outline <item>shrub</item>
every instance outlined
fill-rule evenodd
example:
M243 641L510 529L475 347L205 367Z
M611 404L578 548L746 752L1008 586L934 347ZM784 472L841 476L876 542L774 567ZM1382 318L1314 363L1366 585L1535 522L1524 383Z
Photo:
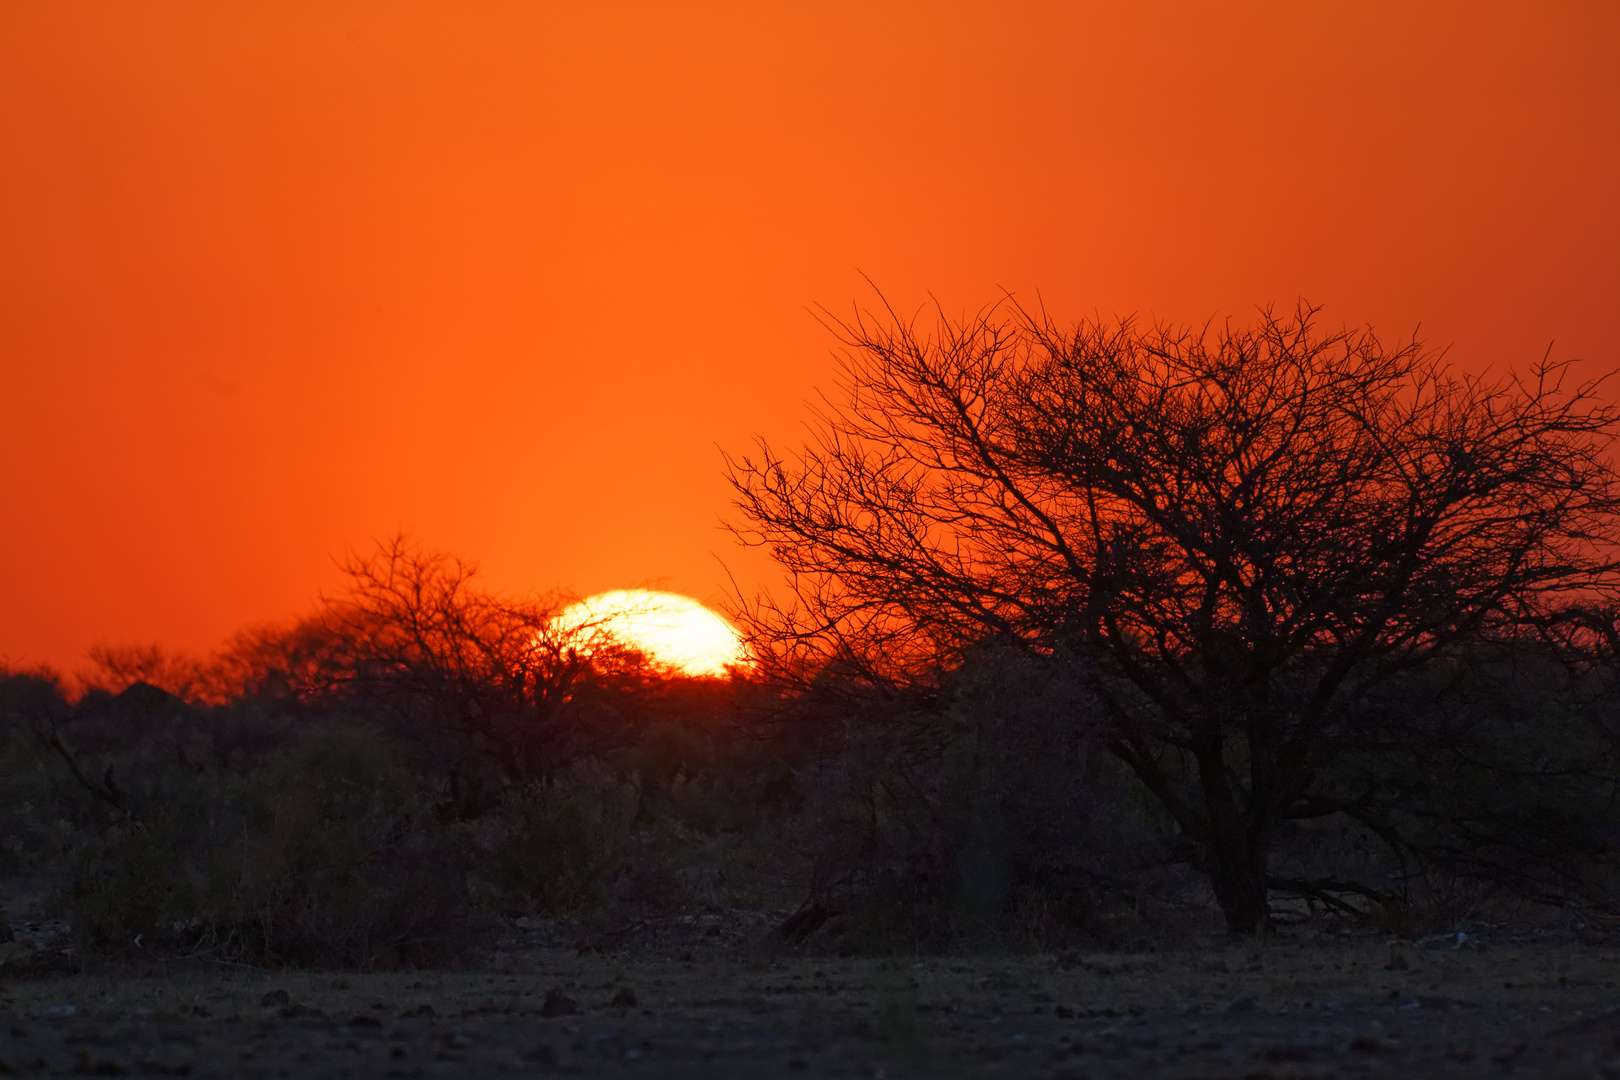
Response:
M638 821L644 824L676 825L705 834L752 832L792 803L795 783L792 771L770 743L749 733L728 733L719 736L666 723L648 728L635 745L613 759L621 776L635 776L639 792Z
M110 809L72 779L58 753L48 745L45 736L71 712L58 677L46 670L14 672L0 666L0 790L7 796L0 803L0 883L8 897L33 896L55 889L67 872L80 838L79 829L87 823L105 825Z
M987 648L945 679L937 697L906 712L877 708L874 717L848 721L841 748L805 773L810 815L806 832L817 839L810 907L838 913L830 922L853 947L953 946L976 939L1037 941L1054 946L1075 938L1118 938L1120 913L1135 921L1144 908L1202 902L1208 893L1176 868L1164 824L1117 764L1104 758L1092 725L1088 695L1062 661Z
M600 763L582 761L552 780L535 783L508 795L499 817L486 872L504 907L553 915L597 907L607 898L606 886L626 850L639 801L636 783L618 779Z
M328 730L308 735L299 745L243 779L214 771L196 771L188 783L173 783L157 813L110 829L83 848L66 900L80 941L100 950L126 951L132 948L210 954L244 962L365 965L441 957L453 950L456 922L466 909L465 868L457 847L420 797L414 779L375 736L354 730Z

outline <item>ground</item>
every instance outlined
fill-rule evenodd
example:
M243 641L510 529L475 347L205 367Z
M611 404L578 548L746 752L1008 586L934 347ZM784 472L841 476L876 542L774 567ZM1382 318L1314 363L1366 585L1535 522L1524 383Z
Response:
M668 1077L1089 1077L1312 1078L1369 1076L1620 1077L1620 949L1580 944L1567 936L1528 941L1455 936L1410 943L1299 932L1256 942L1186 944L1133 954L1082 952L867 958L771 954L748 944L734 927L607 952L560 946L544 933L517 928L479 969L358 973L271 971L195 963L99 966L77 973L7 979L0 993L0 1074L188 1075L194 1077L481 1077L498 1075Z

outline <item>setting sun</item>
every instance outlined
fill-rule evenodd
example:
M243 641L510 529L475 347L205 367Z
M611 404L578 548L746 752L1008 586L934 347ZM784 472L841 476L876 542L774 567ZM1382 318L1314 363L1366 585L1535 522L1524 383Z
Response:
M612 637L621 644L636 649L654 661L695 677L717 677L726 675L729 669L746 665L748 659L741 637L727 620L695 600L676 593L637 589L602 592L570 606L557 617L553 625L563 631L585 630L587 637L599 634Z

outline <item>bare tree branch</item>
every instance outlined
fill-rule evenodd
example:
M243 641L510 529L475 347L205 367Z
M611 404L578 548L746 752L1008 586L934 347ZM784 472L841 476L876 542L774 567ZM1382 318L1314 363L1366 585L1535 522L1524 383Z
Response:
M1526 377L1494 381L1458 374L1415 341L1388 348L1369 331L1320 332L1314 307L1261 311L1254 325L1186 329L1124 321L1060 327L1046 315L1001 304L959 323L942 316L928 336L892 311L830 323L844 345L841 401L823 403L805 446L787 454L764 442L727 462L740 516L731 528L743 542L767 548L789 575L789 594L739 599L740 615L770 671L805 686L832 665L871 681L897 683L959 659L986 638L1087 656L1115 750L1208 854L1214 886L1235 929L1252 929L1265 915L1267 835L1311 800L1322 761L1356 721L1355 702L1393 676L1452 654L1463 642L1549 624L1559 610L1615 594L1614 522L1620 495L1609 453L1620 413L1599 398L1599 382L1573 383L1567 366L1541 360ZM1192 785L1158 766L1163 747L1189 755ZM1612 618L1562 622L1614 643Z

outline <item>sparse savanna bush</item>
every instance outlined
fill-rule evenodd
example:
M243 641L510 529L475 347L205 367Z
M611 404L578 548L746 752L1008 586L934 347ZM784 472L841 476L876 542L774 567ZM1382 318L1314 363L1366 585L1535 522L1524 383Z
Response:
M0 790L6 794L0 801L0 880L10 885L10 891L29 893L50 890L77 843L80 802L90 802L89 795L65 790L55 774L62 766L51 761L36 732L35 723L48 723L48 717L68 712L59 681L46 672L0 672Z
M1620 701L1603 666L1592 655L1576 665L1531 638L1397 680L1342 720L1344 751L1322 774L1318 793L1336 812L1279 826L1272 870L1273 908L1284 918L1343 918L1394 933L1414 935L1548 919L1593 930L1620 926L1620 876L1611 857L1620 841L1620 758L1612 718Z
M672 912L692 904L731 905L782 901L782 893L793 891L776 840L796 806L794 774L772 745L756 737L699 730L662 723L650 727L637 742L601 759L580 760L547 780L511 792L499 811L479 827L486 854L479 871L500 908L516 912L563 915L619 908L629 913Z
M786 875L761 842L763 819L789 800L793 773L768 745L721 730L715 719L730 692L717 687L621 688L615 705L623 734L605 752L559 757L547 777L506 788L501 800L473 819L442 788L443 775L411 766L418 743L295 700L250 694L224 705L195 706L140 681L120 691L91 690L72 703L57 682L14 675L0 681L8 702L0 766L18 798L0 809L0 836L7 858L0 898L54 894L50 907L72 920L76 945L92 954L208 957L260 963L361 965L443 957L479 948L489 913L666 917L692 904L754 903L754 870L780 893Z
M609 897L608 887L629 846L638 803L637 787L597 762L582 762L552 778L512 791L486 829L489 856L483 871L501 906L521 913L562 914L600 907Z
M595 920L601 941L630 940L620 929L712 906L799 910L781 929L781 941L842 951L931 948L1121 946L1214 929L1216 907L1179 828L1101 748L1085 670L1078 659L986 646L956 669L903 688L832 686L776 695L762 712L756 692L697 687L618 692L618 744L558 760L550 775L507 791L477 819L461 817L395 734L261 695L200 709L142 683L69 702L59 683L37 673L0 679L5 722L0 765L11 798L0 810L0 866L9 892L54 890L81 948L115 955L202 956L260 963L368 965L443 959L479 945L481 912ZM1529 647L1395 686L1366 710L1401 710L1402 724L1372 715L1322 781L1337 802L1356 808L1279 829L1273 870L1278 917L1331 918L1417 936L1555 911L1595 929L1615 914L1616 695L1601 665L1574 670Z
M1563 911L1567 919L1614 927L1620 919L1620 876L1611 856L1620 846L1620 749L1613 720L1620 702L1606 665L1569 665L1537 648L1481 657L1428 697L1429 735L1400 745L1370 747L1357 754L1349 774L1368 794L1364 821L1378 831L1401 875L1394 912L1418 931L1473 919L1502 921L1532 909Z
M101 951L210 956L258 963L371 964L444 957L455 950L458 925L468 911L463 848L440 822L395 754L372 733L338 728L315 732L245 777L210 768L174 775L164 797L139 818L113 824L81 846L64 899L79 941Z
M1117 944L1211 932L1214 909L1199 851L1158 804L1102 747L1085 671L1078 660L994 647L977 650L960 668L902 688L868 689L807 709L826 733L799 771L808 806L804 850L814 872L804 909L785 928L784 937L844 949L956 946L978 941L1061 947L1070 943ZM1346 750L1323 774L1319 792L1336 811L1279 825L1272 868L1273 912L1279 922L1319 921L1412 935L1549 920L1604 933L1620 924L1620 815L1619 697L1612 672L1593 662L1575 666L1528 640L1395 682L1341 721ZM1159 763L1171 775L1197 766L1171 751Z
M1119 943L1207 917L1207 892L1174 853L1169 823L1100 750L1091 702L1070 660L990 647L922 693L872 690L834 705L838 736L804 772L808 858L815 870L808 903L783 936L822 942L842 949Z
M1218 919L1202 848L1107 748L1098 672L1081 655L989 642L900 682L828 669L796 685L673 679L618 654L599 672L565 650L526 670L504 619L459 624L466 568L395 547L355 566L368 580L424 583L443 637L414 643L384 623L411 620L410 591L384 591L359 632L334 619L238 640L231 676L154 651L102 649L103 674L75 698L48 672L3 672L0 693L0 897L53 894L81 949L117 955L200 956L258 963L367 965L444 959L477 947L490 913L595 920L602 940L630 940L621 930L715 906L794 911L777 932L780 942L843 950L1141 944L1165 933L1210 932ZM1545 636L1513 641L1390 682L1332 718L1336 751L1307 795L1333 810L1272 829L1272 911L1280 918L1339 919L1415 935L1549 912L1596 929L1620 922L1616 793L1620 788L1620 694L1612 650ZM1198 765L1169 742L1154 768L1186 787ZM131 675L175 678L199 671L190 702ZM483 650L488 625L507 635Z
M797 778L781 747L753 732L735 729L717 733L666 722L649 727L635 744L612 758L621 775L634 775L638 790L638 819L644 822L673 822L703 834L734 833L757 828L764 816L793 809L800 801Z
M613 887L616 901L645 908L698 906L767 909L796 906L803 894L808 865L798 841L809 824L804 816L803 761L765 729L737 724L717 731L667 723L650 728L636 744L612 759L621 775L631 778L638 790L635 853L627 860ZM737 706L739 716L756 718L745 706Z

